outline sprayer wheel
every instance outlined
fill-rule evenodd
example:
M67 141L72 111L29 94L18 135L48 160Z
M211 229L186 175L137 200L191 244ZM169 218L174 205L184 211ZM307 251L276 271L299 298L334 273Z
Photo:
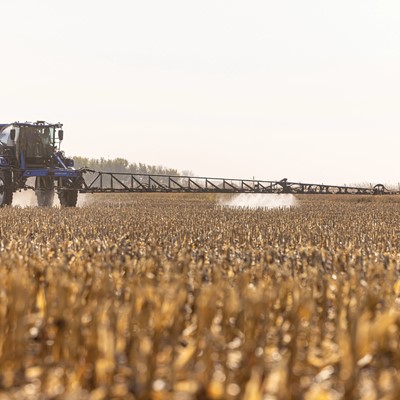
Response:
M11 172L9 171L0 171L0 207L1 207L12 204L13 196L13 192L11 186Z
M76 207L78 198L78 191L76 190L63 190L58 193L60 204L63 207Z
M35 193L37 198L37 202L40 207L51 207L53 206L54 198L54 190L50 191L49 189L48 191L39 189L35 191Z
M37 177L35 183L35 193L37 198L37 202L40 207L52 207L54 200L54 180L49 177Z

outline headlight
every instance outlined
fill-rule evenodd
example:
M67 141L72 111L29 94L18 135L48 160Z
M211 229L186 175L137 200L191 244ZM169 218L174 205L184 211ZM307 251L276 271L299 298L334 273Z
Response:
M4 166L8 165L8 161L7 158L3 157L0 157L0 166Z

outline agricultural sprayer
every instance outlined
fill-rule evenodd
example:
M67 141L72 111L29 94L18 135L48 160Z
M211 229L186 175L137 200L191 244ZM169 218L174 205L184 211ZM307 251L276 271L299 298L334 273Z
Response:
M347 194L368 195L399 194L400 192L390 191L381 184L369 187L341 186L290 182L286 179L275 181L252 180L147 174L103 172L96 171L86 168L74 169L74 160L66 157L60 146L64 135L61 123L52 124L41 121L33 123L22 123L0 124L0 206L11 205L14 192L22 190L34 189L39 206L52 206L55 193L58 194L61 206L68 207L76 206L79 193L110 193L115 192L122 193L145 192L182 193L267 193L317 194ZM35 182L33 187L28 184L29 178L33 178Z

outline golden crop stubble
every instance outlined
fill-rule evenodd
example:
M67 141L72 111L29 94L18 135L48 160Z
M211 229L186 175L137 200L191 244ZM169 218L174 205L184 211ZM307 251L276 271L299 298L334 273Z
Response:
M218 206L207 196L126 196L118 207L101 203L75 210L6 208L0 210L0 391L20 397L27 392L47 398L62 396L86 398L180 398L245 399L324 398L397 398L399 394L399 286L399 201L393 198L300 198L300 207L288 210L234 210Z

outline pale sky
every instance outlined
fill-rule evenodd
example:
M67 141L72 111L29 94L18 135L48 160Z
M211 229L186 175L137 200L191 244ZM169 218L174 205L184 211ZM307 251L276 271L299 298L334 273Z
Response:
M65 138L63 146L67 154L94 157L123 157L132 162L141 162L189 170L202 176L272 179L287 178L292 181L334 183L373 182L400 183L400 0L242 0L179 0L123 0L107 1L3 0L0 5L0 42L1 56L0 79L0 123L41 120L64 123Z

